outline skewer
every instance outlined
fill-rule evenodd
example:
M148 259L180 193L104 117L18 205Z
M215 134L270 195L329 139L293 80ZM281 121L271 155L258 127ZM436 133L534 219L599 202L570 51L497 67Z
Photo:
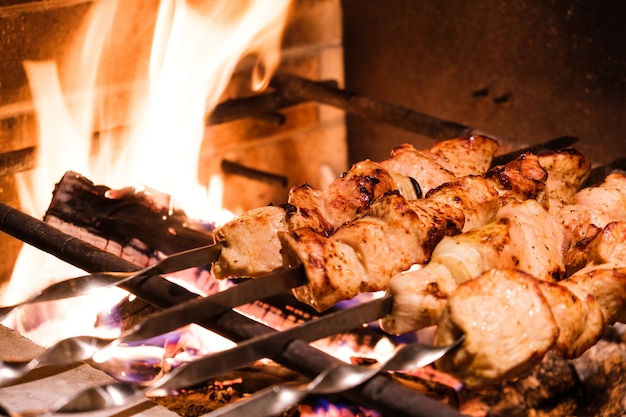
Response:
M609 163L605 164L601 166L595 167L591 170L590 174L583 186L584 187L590 186L602 183L605 177L613 171L626 171L626 158L619 158Z
M572 146L575 143L580 139L573 136L562 136L539 144L526 147L501 155L494 157L491 166L503 165L525 153L532 153L537 154L546 151L555 151Z

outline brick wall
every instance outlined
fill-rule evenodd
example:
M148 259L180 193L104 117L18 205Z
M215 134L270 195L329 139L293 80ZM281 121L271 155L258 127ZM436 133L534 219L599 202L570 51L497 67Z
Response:
M272 203L284 202L289 186L306 182L318 188L325 187L323 172L329 171L336 175L346 169L347 153L345 142L345 131L344 114L336 109L314 103L305 103L285 110L286 119L284 125L278 126L266 121L248 119L208 128L201 161L204 165L218 164L222 157L259 169L287 176L290 184L286 189L239 177L225 176L226 189L240 189L245 193L231 193L225 196L225 206L234 211ZM336 80L343 86L343 53L341 45L341 27L340 2L336 0L296 0L293 4L293 12L285 32L282 64L279 70L296 74L314 80ZM242 132L231 136L229 131Z

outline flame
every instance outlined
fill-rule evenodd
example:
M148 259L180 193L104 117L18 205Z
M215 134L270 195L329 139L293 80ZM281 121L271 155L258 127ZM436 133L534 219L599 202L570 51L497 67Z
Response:
M208 186L198 180L198 159L204 136L206 114L216 105L237 66L245 56L253 56L258 59L251 79L254 89L264 88L279 62L281 37L288 14L290 0L164 0L160 2L156 20L144 19L138 2L121 2L112 0L93 3L65 61L24 62L38 117L39 139L37 170L18 175L22 209L35 217L43 217L54 185L67 170L77 171L98 183L117 188L142 184L170 194L175 202L193 217L204 220L210 211ZM2 303L8 305L25 299L34 291L80 272L26 244L18 259L9 285L2 295ZM101 80L114 79L115 61L109 56L126 43L115 35L142 31L155 27L147 63L135 65L148 71L135 79L148 81L124 86L134 93L124 106L112 108L109 98L120 87L114 80L108 86ZM120 113L131 122L131 127L100 136L96 144L93 139L93 126L111 126L118 122ZM69 336L68 332L34 340L44 346L59 338ZM87 323L87 328L73 324L69 326L74 334L85 334L94 323ZM87 306L83 303L74 317L91 317L83 311ZM137 17L124 22L127 31L117 31L128 15ZM212 198L216 193L211 184Z

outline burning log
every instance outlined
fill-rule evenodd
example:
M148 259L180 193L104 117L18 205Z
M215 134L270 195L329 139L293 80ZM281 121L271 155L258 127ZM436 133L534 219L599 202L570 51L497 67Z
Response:
M0 204L0 230L55 256L75 266L90 272L115 271L136 271L140 267L64 233L45 223L4 204ZM386 375L377 375L366 383L343 394L349 399L363 405L380 411L386 415L405 416L460 416L457 411L430 398L417 394L412 390L394 381ZM199 296L167 280L154 275L154 277L131 280L121 286L143 300L161 308L167 308L196 298ZM315 377L327 367L340 361L312 347L302 340L294 340L271 358L277 362L308 377ZM215 319L198 324L236 342L240 342L249 338L270 333L276 331L264 325L230 310Z
M156 251L167 254L213 243L213 236L205 227L190 220L183 211L178 209L172 210L169 197L151 190L143 190L132 188L113 190L106 186L96 185L84 176L71 171L66 173L56 185L51 202L43 220L61 230L71 229L84 240L119 256L123 253L138 253L151 258ZM135 262L144 266L146 262Z

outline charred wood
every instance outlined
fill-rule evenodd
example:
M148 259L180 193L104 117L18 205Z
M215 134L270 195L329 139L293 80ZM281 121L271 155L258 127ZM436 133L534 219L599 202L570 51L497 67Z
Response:
M168 196L152 191L147 192L131 188L120 190L112 190L108 187L95 184L84 176L71 171L66 173L56 185L50 205L43 220L61 229L65 227L79 229L88 237L79 236L84 240L89 241L102 249L108 247L108 251L121 256L125 248L131 251L143 252L148 256L157 251L167 255L179 251L213 243L213 235L204 226L189 219L182 210L171 210Z

